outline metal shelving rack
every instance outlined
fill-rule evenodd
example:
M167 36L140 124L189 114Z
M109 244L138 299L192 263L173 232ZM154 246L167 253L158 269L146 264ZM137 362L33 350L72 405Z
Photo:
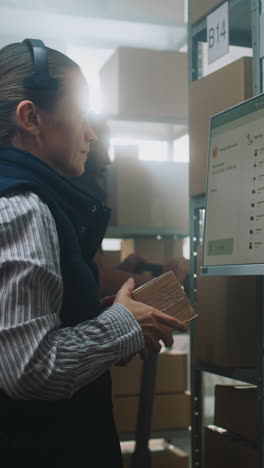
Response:
M192 431L191 436L192 468L202 468L203 453L202 449L203 443L203 405L202 376L205 372L256 385L257 389L257 410L258 418L257 422L258 434L257 446L258 450L258 459L257 468L264 468L264 323L263 319L264 305L264 277L257 277L257 360L256 367L251 369L238 368L230 369L219 368L195 359L194 349L195 345L195 320L191 325L191 342L190 346L191 362L191 397ZM259 42L260 30L259 18L264 9L264 0L229 0L230 45L253 48L253 96L263 92L263 61L260 57L260 46ZM205 195L190 198L190 247L191 253L190 290L191 301L195 306L196 298L196 262L197 248L203 237L201 226L203 223L202 218L205 211ZM201 64L201 55L200 42L206 42L206 16L202 17L195 24L191 24L191 2L197 0L189 0L189 23L188 38L189 60L189 84L202 77Z
M158 236L161 238L173 238L178 240L183 238L188 237L189 234L181 231L177 231L173 228L154 228L134 227L130 227L114 226L110 225L107 230L106 235L107 238L120 238L124 239L131 238L155 238Z

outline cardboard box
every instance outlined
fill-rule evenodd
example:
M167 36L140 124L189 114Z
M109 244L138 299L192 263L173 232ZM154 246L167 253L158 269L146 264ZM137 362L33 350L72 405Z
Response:
M210 13L216 8L222 4L225 0L191 0L190 5L191 3L191 23L194 23L202 17Z
M196 308L198 315L196 323L195 341L196 359L221 367L255 367L257 351L256 347L257 343L257 331L256 318L257 314L256 291L256 277L252 276L208 277L201 277L199 272L201 263L202 246L200 245L198 249L197 264L197 279Z
M154 397L153 407L152 426L152 430L168 430L188 428L190 425L190 392L183 392L185 393L169 394L156 394Z
M159 239L155 238L146 238L136 237L138 238L123 239L121 243L121 260L125 259L129 254L136 253L146 259L150 263L156 263L164 265L173 258L179 257L183 257L183 239L163 238Z
M184 393L166 394L156 394L153 401L152 430L170 430L187 428L190 424L190 395L188 391ZM139 398L136 396L121 396L117 397L113 397L113 403L114 415L118 432L121 433L126 433L135 432L136 428L137 415Z
M215 426L205 427L204 442L204 461L203 468L257 468L257 450L255 446L233 434Z
M138 48L120 47L115 52L100 70L100 76L102 95L102 107L105 114L125 116L127 120L140 117L142 121L153 118L154 120L168 118L187 119L188 106L187 102L188 92L188 73L187 54L174 51L161 51Z
M107 177L108 177L107 183L109 196L109 205L112 210L111 225L116 225L120 227L143 228L152 228L154 234L167 228L172 229L175 234L188 235L189 229L189 184L188 180L189 164L183 163L152 161L144 161L131 158L127 158L124 152L123 158L116 159L109 168Z
M187 387L187 354L179 352L172 351L170 352L166 352L160 353L158 359L157 364L156 378L155 389L155 393L182 393L186 391Z
M169 393L184 392L187 388L187 354L178 352L163 352L159 354L157 364L155 388L155 393ZM112 382L112 392L114 396L123 395L139 395L140 391L142 366L142 361L139 356L135 356L125 367L114 366L111 368Z
M187 454L183 451L166 442L164 439L149 439L149 448L151 452L151 468L188 468L188 464L189 458ZM121 447L123 458L124 468L131 468L132 455L134 451L135 447L135 441L128 441L126 442L121 442Z
M251 441L256 441L257 435L257 391L256 387L246 385L242 386L222 385L215 385L215 405L214 424L225 429L241 436L242 437Z
M102 253L102 264L104 268L115 268L120 264L121 260L121 251L108 251L104 250Z
M209 117L252 97L252 58L248 57L243 57L211 74L200 79L192 83L191 86L189 129L190 133L190 175L189 184L191 196L199 195L204 193L206 188L206 177L208 146L209 128Z
M122 164L122 159L124 155L128 165L135 164L135 162L139 160L139 150L138 145L118 145L114 146L114 162L112 162L110 166L108 166L105 178L106 196L106 205L111 208L111 214L109 222L110 226L119 226L119 203L123 202L119 199L120 186L117 185L123 182L119 180L119 164L123 165Z
M150 281L134 290L131 294L132 298L137 301L142 302L178 319L183 322L186 323L198 316L193 309L188 298L173 272L169 271Z
M142 361L139 356L135 356L127 365L123 366L113 366L110 370L112 378L112 392L113 396L126 396L139 395L140 391L141 380L142 366Z

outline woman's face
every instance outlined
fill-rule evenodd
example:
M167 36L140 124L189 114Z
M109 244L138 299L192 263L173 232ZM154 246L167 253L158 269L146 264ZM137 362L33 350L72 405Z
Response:
M82 174L84 170L84 165L88 155L90 143L96 140L96 136L87 119L88 93L87 83L79 70L72 69L66 72L65 81L65 92L62 98L58 102L53 112L40 112L41 120L40 133L38 139L38 156L63 176L77 176Z

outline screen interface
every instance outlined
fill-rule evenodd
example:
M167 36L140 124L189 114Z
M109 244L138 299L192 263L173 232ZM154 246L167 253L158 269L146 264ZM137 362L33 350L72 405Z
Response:
M243 103L211 118L207 176L205 235L204 239L203 266L222 265L235 265L264 263L264 96L262 95Z

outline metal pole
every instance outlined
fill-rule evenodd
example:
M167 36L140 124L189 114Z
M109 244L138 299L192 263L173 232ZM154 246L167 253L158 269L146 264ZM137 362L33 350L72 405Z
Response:
M190 325L190 338L191 374L191 425L192 429L191 434L191 439L192 467L195 468L202 467L202 447L203 443L202 430L202 417L203 413L202 408L202 374L197 363L195 355L195 330L196 324L194 320ZM199 211L204 205L204 197L198 200L191 198L190 203L190 255L191 259L190 266L190 298L193 305L195 306L196 300L196 257L195 253L200 242L200 220Z
M191 362L191 407L192 415L191 422L192 426L191 439L191 449L192 457L191 462L193 468L202 468L203 450L203 443L202 420L203 411L202 408L202 374L200 370L195 368L195 362Z
M263 318L264 310L264 277L260 275L257 279L257 335L256 358L257 388L257 460L257 468L263 468L264 464L264 400L263 396L264 376L264 322ZM264 0L252 0L251 17L252 40L253 56L253 94L256 95L262 92L264 88L263 83L263 60L260 56L260 16L264 9Z
M148 443L151 433L153 400L155 388L155 384L157 365L158 355L149 355L143 362L141 378L141 385L137 418L135 442L135 449L132 457L131 468L151 468L152 463L151 460L151 453L148 446ZM161 273L154 267L158 265L153 265L152 274L153 277L157 276Z
M261 93L263 89L263 61L260 57L260 15L263 10L263 4L261 0L251 0L251 28L252 38L253 60L253 96L257 95Z
M190 326L190 345L191 385L191 442L192 468L201 467L202 457L202 425L201 421L202 405L201 371L196 368L195 353L195 320ZM189 225L190 239L190 265L189 288L189 293L190 299L193 305L195 304L196 281L194 276L196 272L196 257L194 256L199 240L200 235L199 228L199 217L198 212L194 198L190 198L190 221ZM200 69L199 44L193 36L191 17L192 0L189 0L188 5L188 56L189 58L188 71L189 91L193 81L197 80L200 75ZM189 98L189 115L191 110L191 103Z
M141 383L141 388L138 411L136 431L136 441L135 450L133 454L131 468L151 468L151 453L148 446L149 437L151 432L152 414L153 398L155 386L155 382L157 363L158 355L150 355L143 363Z

